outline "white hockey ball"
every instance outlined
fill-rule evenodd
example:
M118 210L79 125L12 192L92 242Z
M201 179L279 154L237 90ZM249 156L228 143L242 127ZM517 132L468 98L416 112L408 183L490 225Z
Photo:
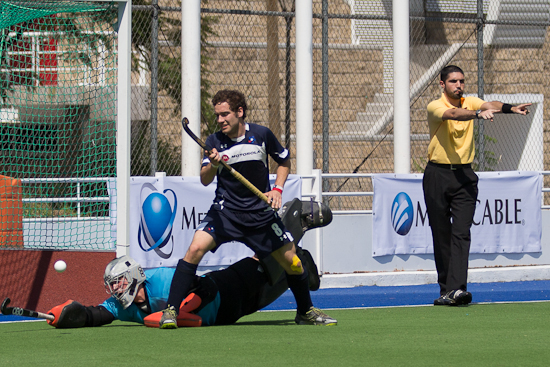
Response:
M62 260L57 260L54 265L54 269L59 273L61 273L65 271L67 266L65 262Z

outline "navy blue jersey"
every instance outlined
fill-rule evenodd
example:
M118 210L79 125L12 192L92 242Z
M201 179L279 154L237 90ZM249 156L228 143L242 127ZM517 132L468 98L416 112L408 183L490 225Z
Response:
M270 191L269 177L268 156L271 156L279 165L290 158L288 150L281 145L273 133L267 128L260 125L247 123L245 136L235 139L230 138L220 131L209 136L206 141L206 145L217 150L224 161L231 166L262 192ZM217 173L217 187L214 202L231 209L238 210L257 210L266 208L267 204L259 198L241 183L234 178L229 172L220 166ZM206 166L210 162L206 154L201 165Z

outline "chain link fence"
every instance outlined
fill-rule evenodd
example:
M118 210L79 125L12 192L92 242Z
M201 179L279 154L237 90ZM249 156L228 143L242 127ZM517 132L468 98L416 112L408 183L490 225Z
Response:
M393 83L393 60L392 0L313 0L313 69L314 167L334 176L324 178L325 201L335 210L364 210L372 208L372 184L369 174L394 172L393 115L393 90L410 86L410 108L410 172L423 173L429 140L425 106L440 96L439 71L447 64L459 65L465 72L467 93L512 104L533 103L529 116L497 115L494 121L476 121L476 171L547 170L550 163L545 152L549 143L548 108L543 102L549 93L550 45L547 34L550 23L550 2L537 0L409 0L410 79ZM0 112L1 144L0 201L3 213L0 247L23 248L22 220L33 239L25 240L26 248L73 246L102 250L111 247L108 188L116 174L116 94L117 74L116 3L61 0L54 2L0 2ZM247 97L250 110L246 121L269 126L296 159L296 133L295 0L291 0L201 1L201 131L203 139L217 129L210 100L220 88L240 89ZM181 2L177 0L132 0L131 176L151 176L160 171L170 176L181 176L182 149L181 72ZM544 172L544 187L550 187L549 172ZM550 196L545 191L544 204L550 205Z
M513 104L533 102L531 117L522 119L499 116L492 122L477 123L477 157L475 163L477 171L544 170L549 165L544 153L549 140L547 123L548 109L542 102L550 91L548 80L549 59L547 30L549 23L550 4L540 1L410 0L410 80L393 85L392 0L334 0L326 3L325 13L322 0L313 0L314 167L330 173L393 173L393 89L404 87L408 81L411 92L411 172L422 172L426 162L429 134L426 119L426 104L440 96L439 70L447 64L456 64L466 72L466 94L478 94L487 100L492 98ZM204 137L215 130L210 98L218 90L224 88L239 89L247 96L250 109L247 121L269 126L290 150L294 161L296 155L295 114L295 5L293 0L264 0L234 1L202 0L202 129ZM143 98L134 98L132 107L142 119L132 121L132 175L152 175L156 170L179 176L181 172L181 73L181 10L179 1L133 0L134 83L144 90ZM370 179L334 179L325 185L325 191L372 191ZM370 198L349 197L338 200L338 209L370 207Z

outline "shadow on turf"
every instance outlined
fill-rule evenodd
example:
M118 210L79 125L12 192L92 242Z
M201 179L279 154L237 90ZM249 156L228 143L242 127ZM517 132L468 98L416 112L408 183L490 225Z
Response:
M294 321L251 321L247 322L238 322L234 324L226 325L214 325L215 327L232 326L282 326L295 325ZM116 328L127 327L142 327L145 325L139 324L134 325L106 325L102 327L112 327ZM178 329L185 329L188 327L180 327ZM208 325L203 327L209 327Z
M273 320L269 321L248 321L238 322L233 325L238 326L261 326L259 325L268 326L282 326L295 325L295 324L294 320Z

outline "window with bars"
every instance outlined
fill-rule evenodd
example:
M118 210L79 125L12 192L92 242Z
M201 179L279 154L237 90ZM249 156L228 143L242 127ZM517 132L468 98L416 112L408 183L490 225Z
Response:
M58 41L55 36L55 32L58 28L56 14L46 17L34 20L32 24L11 26L6 39L10 41L6 50L6 60L0 72L6 73L10 84L26 86L46 86L57 85L58 81Z

